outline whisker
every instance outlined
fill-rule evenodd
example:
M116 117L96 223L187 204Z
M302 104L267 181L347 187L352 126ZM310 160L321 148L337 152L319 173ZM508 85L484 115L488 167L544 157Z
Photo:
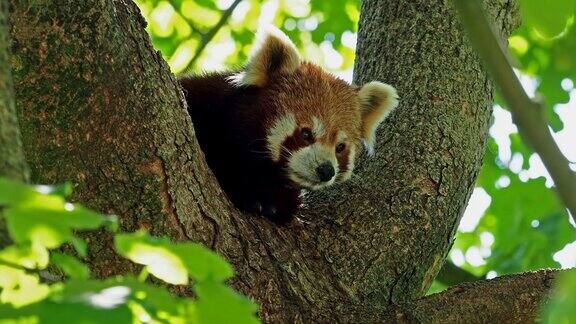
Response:
M287 155L288 156L284 156L282 157L288 158L292 157L293 153L294 152L292 152L285 147L284 146L280 146L281 150L281 154L286 153Z
M262 141L266 141L266 139L262 138L259 138L255 139L248 143L248 147L249 146L257 142Z
M260 151L252 150L249 152L253 153L262 154L269 154L269 152L267 151Z

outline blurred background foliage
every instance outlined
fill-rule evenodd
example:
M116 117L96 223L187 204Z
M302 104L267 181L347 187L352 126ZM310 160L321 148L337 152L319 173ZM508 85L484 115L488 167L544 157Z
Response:
M463 279L490 278L498 275L548 267L565 268L576 266L576 232L565 210L551 189L553 185L540 160L521 140L509 113L497 98L488 145L482 169L468 207L463 217L450 257L450 263L446 273L433 285L431 292L443 289L446 285ZM295 43L305 58L318 64L347 80L351 81L359 13L359 0L173 0L169 1L136 0L149 24L148 29L154 44L169 63L175 74L237 68L247 59L255 31L260 24L271 23L281 28ZM574 22L575 0L520 0L524 24L509 38L509 47L517 63L517 70L529 96L539 95L546 103L546 112L555 137L564 153L573 162L571 167L576 170L576 91L573 84L576 79L576 26Z
M155 47L160 50L175 74L180 74L186 71L194 72L218 70L228 68L236 68L246 61L255 32L259 25L271 23L281 28L293 41L307 59L322 65L339 74L347 73L351 75L356 41L355 34L359 17L359 0L316 1L298 0L265 1L257 0L172 0L168 1L148 0L136 0L148 24L148 29Z

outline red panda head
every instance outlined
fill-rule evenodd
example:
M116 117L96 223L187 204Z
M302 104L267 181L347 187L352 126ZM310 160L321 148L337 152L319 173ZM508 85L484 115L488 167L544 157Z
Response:
M361 87L353 86L324 71L316 65L301 60L293 43L278 29L270 27L259 33L257 43L245 70L232 78L238 85L259 87L261 91L256 104L263 110L267 110L262 112L267 148L272 159L284 168L288 177L297 185L310 189L319 189L335 183L349 179L354 168L354 162L363 142L369 153L373 152L376 130L379 125L397 105L397 94L394 88L386 84L373 81Z

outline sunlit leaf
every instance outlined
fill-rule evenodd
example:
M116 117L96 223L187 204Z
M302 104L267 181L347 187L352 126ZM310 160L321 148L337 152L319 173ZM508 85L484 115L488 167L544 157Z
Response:
M520 5L525 24L532 27L545 37L553 37L561 33L564 29L569 18L574 15L575 1L573 0L521 0Z
M74 299L64 299L56 297L45 299L37 303L18 308L14 308L7 305L0 305L0 318L6 320L8 319L17 320L28 323L48 323L52 324L71 323L132 323L132 314L125 300L125 291L115 290L108 288L111 290L91 291L87 289L81 295L77 295Z
M231 323L246 324L259 322L255 314L258 308L256 304L245 297L240 295L228 287L220 283L211 281L195 283L194 290L198 297L196 305L199 320L203 323Z
M29 274L25 271L8 266L0 265L0 287L2 288L0 294L0 303L9 304L18 307L34 303L45 298L49 293L49 288L47 285L40 283L38 276L36 275ZM2 318L1 313L0 318Z
M18 243L32 242L35 244L40 244L49 248L55 248L68 241L72 240L73 236L72 231L76 229L95 229L102 225L105 221L104 217L83 207L62 202L61 204L54 204L45 208L38 206L29 207L27 206L20 206L7 209L4 214L7 220L9 232L14 241Z
M72 279L80 279L85 280L90 277L90 271L87 266L72 256L57 252L53 252L50 257L50 261L59 268Z
M548 323L552 324L563 323L573 323L576 318L576 270L570 270L563 273L558 273L550 299L544 306L541 317L542 323Z
M157 239L141 232L133 234L123 234L115 236L115 243L117 251L125 257L136 263L147 266L149 273L171 284L188 284L188 273L180 257L172 251L169 242L163 239Z
M198 244L190 243L171 243L166 239L161 239L152 237L142 232L137 233L117 235L115 241L118 252L134 262L148 266L148 271L155 276L167 282L174 284L187 284L189 276L197 280L204 280L208 278L215 280L224 280L231 277L233 274L231 267L219 256L213 252Z
M16 246L16 245L7 247L0 251L0 261L9 262L9 263L18 265L28 269L44 269L48 265L49 257L48 251L41 245L24 244Z
M234 273L232 268L221 256L201 245L196 243L184 243L182 244L176 244L173 248L176 253L181 257L192 278L202 281L206 280L223 281L232 277Z
M30 186L1 177L0 178L0 206L4 206L10 204L16 204L25 201L33 199L40 194Z

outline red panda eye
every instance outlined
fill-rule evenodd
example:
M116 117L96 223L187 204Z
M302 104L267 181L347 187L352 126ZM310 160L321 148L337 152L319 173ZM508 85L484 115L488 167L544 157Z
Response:
M337 145L336 148L336 153L340 153L343 152L346 146L345 143L341 143Z
M306 128L303 128L301 131L301 138L306 141L312 141L313 137L313 135L310 129Z

